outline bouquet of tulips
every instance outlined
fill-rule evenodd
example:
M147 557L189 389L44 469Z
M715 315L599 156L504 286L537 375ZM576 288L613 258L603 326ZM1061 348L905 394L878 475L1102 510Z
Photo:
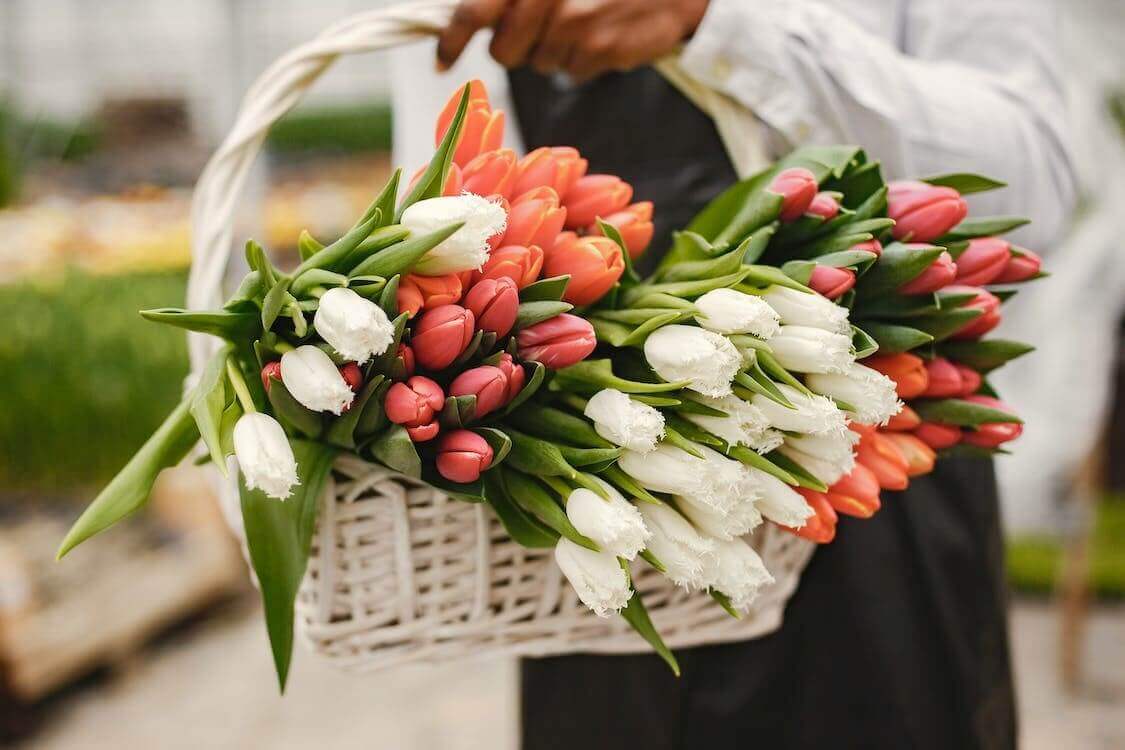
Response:
M247 243L249 272L222 310L145 310L145 318L216 336L224 343L180 405L74 525L59 555L143 505L159 471L180 461L199 440L220 471L237 458L247 544L262 592L277 669L284 683L291 649L294 598L305 569L321 491L338 452L353 452L395 472L422 479L459 500L488 503L515 542L549 549L582 602L601 617L618 612L676 668L631 584L630 564L650 564L679 586L703 592L736 617L773 578L745 538L766 521L820 543L834 538L837 513L867 518L880 507L880 491L905 489L910 477L932 470L937 450L992 452L1019 433L1019 420L983 380L988 371L1028 349L1021 344L980 339L999 321L998 306L1011 292L983 289L1039 276L1037 257L994 236L1023 222L1004 218L967 219L963 194L1000 185L966 173L890 186L858 147L804 148L721 194L674 239L652 277L640 278L631 264L653 239L652 204L632 202L632 187L613 175L587 174L587 163L572 147L542 148L520 158L501 146L504 113L493 111L479 81L455 94L438 119L434 157L399 198L398 172L348 233L328 245L302 235L299 266L286 273L274 267L259 244Z

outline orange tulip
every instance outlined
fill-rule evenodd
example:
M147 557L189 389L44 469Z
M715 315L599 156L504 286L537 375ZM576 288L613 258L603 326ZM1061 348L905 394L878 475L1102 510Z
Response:
M928 398L948 398L960 395L964 386L962 378L957 366L944 357L935 357L926 364L926 369L928 377L928 385L922 396Z
M517 158L515 152L510 149L499 149L479 154L462 169L463 190L472 193L483 196L491 196L496 195L507 198L516 172Z
M480 80L473 79L470 83L470 97L461 133L453 157L454 163L463 167L479 154L499 148L503 141L505 114L501 111L493 111L490 105L486 88ZM463 91L459 88L450 98L440 114L436 124L435 145L444 137L455 115Z
M891 490L904 490L909 484L907 470L909 465L907 460L895 445L884 435L875 432L864 437L859 444L856 456L856 461L870 469L878 481L881 488Z
M920 439L913 435L905 433L886 433L881 436L892 443L904 457L907 462L906 474L910 477L923 475L932 472L936 456L935 451Z
M904 405L901 411L897 414L891 417L884 427L889 431L909 431L913 430L921 424L921 418L913 409L908 406Z
M940 423L926 422L919 425L912 433L934 451L951 447L959 443L963 435L962 430L957 426Z
M622 210L628 205L633 195L633 187L615 175L592 174L580 178L564 197L563 202L567 209L567 227L577 229L592 225L598 217L605 217Z
M409 274L401 278L397 292L397 302L399 313L408 312L412 318L422 309L427 309L458 302L461 298L463 289L461 281L457 274L448 274L441 276L424 276Z
M515 324L518 313L519 300L516 282L510 278L504 276L497 278L487 278L474 285L464 296L464 306L474 313L476 327L480 330L492 332L499 336L506 336Z
M615 227L621 235L631 259L635 259L641 255L651 242L654 232L654 226L652 221L653 211L653 204L648 201L642 201L628 206L623 210L613 213L608 216L602 217L605 222ZM601 235L602 231L598 225L595 223L586 229L588 234Z
M1000 299L986 289L968 286L955 285L947 287L947 291L957 293L971 293L975 292L977 296L959 309L974 309L981 310L982 314L974 319L951 337L955 339L974 339L979 338L993 329L1001 322Z
M411 342L417 364L426 369L436 371L445 369L465 351L475 334L475 319L472 312L455 304L451 304L433 308L422 313L414 327Z
M579 179L585 175L588 165L576 149L569 147L543 147L534 150L520 160L511 194L518 198L527 192L543 186L551 187L559 197L560 201L566 198L569 191Z
M586 305L595 302L608 292L624 272L624 262L621 249L612 239L600 236L578 237L574 232L563 232L558 237L554 246L546 257L544 268L547 277L569 275L570 279L563 296L564 300L575 305Z
M806 519L805 525L799 528L782 527L791 533L819 544L827 544L835 538L838 517L835 511L824 494L803 488L796 488L816 514Z
M856 464L851 473L839 480L831 486L825 496L830 505L839 513L859 518L869 518L881 508L879 481L873 472L862 464Z
M522 289L538 279L544 263L544 254L541 248L536 246L505 245L492 253L480 271L475 274L476 283L481 279L507 277L515 281L518 287Z
M558 195L553 188L543 186L524 193L512 201L504 241L505 245L537 246L543 248L552 247L565 222L567 209L560 207Z
M980 373L964 365L956 364L956 367L961 377L962 383L962 389L960 395L965 396L971 395L977 392L983 384L983 379Z
M929 380L924 361L918 356L907 353L885 355L877 355L863 360L862 364L878 371L895 381L897 394L900 398L909 400L919 396L927 389Z

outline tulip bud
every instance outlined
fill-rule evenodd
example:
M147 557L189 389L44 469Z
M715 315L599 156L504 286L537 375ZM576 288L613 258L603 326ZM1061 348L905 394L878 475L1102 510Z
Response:
M732 446L744 445L758 451L764 452L776 448L780 443L781 437L771 427L769 420L763 412L755 406L737 396L732 394L719 398L700 397L698 402L727 414L722 417L683 412L682 416L711 434L722 439Z
M488 469L493 459L493 450L485 439L477 434L465 429L459 429L444 435L437 444L436 468L441 476L451 481L459 483L467 483L476 481L484 470Z
M413 350L410 346L400 343L397 349L396 359L391 366L390 377L395 380L403 380L410 377L414 374L415 366L415 360Z
M505 404L508 393L508 381L503 371L494 366L483 365L465 371L456 377L449 386L449 393L453 396L476 396L474 418L481 418Z
M855 244L849 248L851 250L869 252L877 256L881 256L883 249L883 247L880 241L876 239L873 239L865 242Z
M411 343L417 363L426 369L437 371L448 367L468 346L474 335L474 316L472 312L458 305L445 305L422 312L412 334Z
M965 285L982 286L991 283L1003 272L1011 256L1010 245L1007 241L997 237L984 237L970 240L968 246L958 257L956 262L957 268L956 283Z
M752 469L750 473L759 486L760 494L757 506L763 516L777 524L797 528L802 527L815 512L810 508L804 498L791 487L775 477L757 469Z
M620 211L613 213L608 216L602 217L603 221L615 227L619 232L631 259L637 259L649 245L654 235L654 225L652 221L653 211L653 204L648 201L633 204ZM587 234L596 235L602 235L601 227L596 223L587 228Z
M884 374L895 382L897 395L904 400L908 400L919 397L928 387L928 374L923 360L918 356L907 353L888 355L878 355L865 359L862 364Z
M835 300L852 288L856 281L855 272L849 269L827 266L818 264L813 270L808 281L808 286L828 299Z
M847 309L832 302L819 294L809 293L775 285L768 288L762 298L777 312L783 324L814 327L849 336L851 332Z
M919 476L932 472L936 458L934 450L914 435L903 433L886 433L881 436L892 443L906 460L907 464L906 472L909 477Z
M1041 258L1032 251L1020 248L1017 254L1011 256L1001 273L993 279L993 283L1000 284L1005 284L1022 282L1035 277L1040 273L1041 265Z
M881 508L879 482L871 470L861 464L856 464L851 472L831 486L825 496L832 508L839 513L860 518L869 518Z
M446 176L441 195L446 197L459 196L463 191L463 179L461 170L456 163L451 163L449 171ZM407 195L413 190L429 166L425 165L417 170L412 177L407 188Z
M329 411L339 416L352 402L355 396L327 354L315 346L304 345L282 354L281 365L282 380L290 393L297 401L312 411Z
M551 187L541 187L525 193L514 200L510 207L508 224L503 240L504 245L547 248L553 247L556 238L562 230L566 217L566 209L560 206L558 196Z
M965 430L963 438L965 443L982 448L995 448L1018 437L1022 434L1022 424L1015 422L996 422L982 424L971 430ZM1013 409L997 399L988 396L974 395L964 399L970 402L1009 413L1013 413Z
M948 398L960 395L964 386L960 373L955 365L944 357L934 357L926 366L928 381L927 389L920 395L927 398Z
M262 369L260 374L264 389L268 394L271 384L271 378L281 380L281 369L279 361L273 361L265 364Z
M625 607L633 594L626 571L620 565L616 556L608 552L594 551L576 544L562 536L556 544L555 553L556 562L582 602L599 617L607 617Z
M349 362L338 368L341 375L345 382L352 391L356 394L361 389L364 381L362 372L356 363Z
M772 192L782 196L783 201L779 217L782 222L791 222L801 217L809 208L817 193L818 187L815 175L808 169L801 167L793 167L781 171L773 179L768 188Z
M856 456L857 462L867 467L876 476L881 488L891 490L904 490L909 484L907 470L909 466L907 460L893 443L883 435L872 431L861 439Z
M481 80L475 79L469 82L470 96L461 131L453 156L453 161L460 166L465 166L478 154L499 148L503 142L505 115L503 111L493 111L490 105L486 88ZM439 144L449 128L456 114L463 90L459 88L449 99L438 118L435 135L435 145Z
M838 433L822 435L794 435L786 437L784 444L778 449L781 453L795 462L825 484L830 485L851 472L855 465L854 446L859 440L859 436L849 429Z
M714 553L708 557L704 576L709 587L727 596L735 610L748 611L761 590L774 582L774 578L768 571L758 554L742 539L716 540Z
M637 508L624 498L618 490L600 478L592 477L605 492L608 498L603 498L589 489L581 488L573 490L566 501L566 515L579 532L593 541L604 551L632 561L643 548L650 535Z
M643 453L626 449L619 458L618 464L621 469L647 489L681 496L694 502L706 505L724 513L747 496L755 492L755 483L744 465L705 446L696 445L696 449L704 458L697 457L678 447L662 443L655 450Z
M696 498L684 497L676 498L678 510L702 533L717 540L728 540L748 534L762 523L763 517L756 506L757 495L747 495L737 501L729 508L720 509L700 501Z
M463 226L425 254L413 269L414 273L427 276L436 276L479 268L489 259L489 239L505 229L506 213L501 205L480 196L466 193L455 197L440 197L420 201L408 207L402 214L401 223L415 235L428 234L454 223L463 222Z
M566 226L570 228L582 228L594 223L598 217L605 217L622 210L629 204L633 195L633 188L617 176L600 174L592 174L581 177L564 196L563 201L567 211Z
M518 312L519 300L516 282L505 276L498 278L485 278L476 283L465 296L464 306L475 315L477 329L494 333L499 337L507 335L514 325Z
M914 181L899 181L888 184L888 216L896 222L892 230L893 237L899 240L909 239L915 242L929 242L947 233L964 219L968 211L967 204L955 188L934 186L927 183Z
M727 288L720 288L709 291L695 300L695 307L699 312L696 316L696 322L705 329L721 334L750 334L767 341L779 331L779 314L761 297L746 294Z
M656 374L667 382L690 381L689 388L706 396L721 397L731 393L731 382L742 367L742 356L729 340L719 334L700 328L682 325L667 325L656 330L647 337L643 347L645 358Z
M520 290L538 279L544 263L544 252L539 246L506 245L492 253L485 264L475 276L478 282L482 279L507 277L515 281Z
M710 563L710 559L715 553L715 540L703 536L681 515L666 505L646 504L637 506L651 535L647 548L665 565L667 577L677 585L690 589L701 588L705 582L704 572Z
M510 149L504 148L480 153L464 166L462 173L464 191L482 196L490 196L497 195L507 198L516 174L517 158L515 152Z
M420 310L433 308L458 302L461 298L463 289L459 275L451 273L439 276L426 276L415 274L408 274L400 278L396 299L399 313L407 312L413 318Z
M342 357L363 364L374 355L379 355L386 351L394 339L394 327L380 307L349 289L340 287L327 290L321 297L314 318L314 326L318 334Z
M884 426L885 430L906 432L912 431L921 424L921 420L919 416L913 409L906 405L902 405L901 410L896 414L890 418Z
M955 366L960 374L962 383L961 396L968 396L977 392L983 384L983 379L981 374L971 368L957 363Z
M955 339L974 339L979 338L993 329L1001 323L1000 299L985 289L973 287L953 286L948 288L949 292L966 293L974 292L978 296L958 309L978 309L984 311L981 315L970 322L951 337Z
M962 430L957 426L939 423L923 422L912 432L916 437L934 450L940 450L951 447L959 443L962 438Z
M249 489L257 489L274 498L284 500L291 494L292 487L299 483L293 451L281 425L273 418L260 412L249 412L240 417L233 430L232 441L243 479Z
M778 363L790 371L805 373L842 373L854 362L851 337L814 327L785 325L780 327L779 333L770 339L769 346Z
M616 445L641 453L653 451L664 434L664 417L657 409L632 399L626 394L614 389L603 389L594 394L588 401L584 409L584 415L591 420L597 433L603 438Z
M519 355L522 360L539 362L549 369L563 369L583 360L593 352L597 344L595 332L589 322L579 317L565 313L520 330L517 338Z
M838 202L833 194L826 192L818 192L810 203L805 213L821 217L826 220L830 220L838 215L840 207Z
M500 355L499 361L496 366L504 373L508 383L508 387L505 399L505 403L509 402L517 396L524 387L526 382L526 376L522 365L514 361L510 354L505 352Z
M899 293L909 295L929 294L937 291L952 283L957 273L957 266L949 253L943 251L921 274L899 288ZM916 249L928 247L923 245L907 245L908 248Z
M561 200L565 198L570 190L579 179L585 175L587 168L587 161L581 157L576 149L569 147L543 147L534 150L521 159L518 165L517 174L512 191L512 195L518 197L525 193L544 186L552 188Z
M544 271L547 277L569 275L570 279L564 291L563 300L575 305L587 305L595 302L607 293L619 279L624 270L624 262L621 249L612 239L599 236L578 237L572 231L559 234L554 245L545 256Z
M760 394L755 394L750 402L765 414L771 425L779 430L819 435L823 434L838 433L846 429L845 415L830 399L819 395L810 395L784 383L776 386L795 408L790 408Z
M431 379L421 376L413 376L406 381L393 384L387 393L384 403L384 411L389 421L406 427L412 439L416 442L422 442L437 436L439 429L437 418L444 406L445 396L440 386Z
M882 373L858 363L852 363L839 374L809 374L806 379L806 385L815 392L842 402L855 411L849 412L854 419L863 424L882 424L893 418L903 406L897 397L895 383Z
M838 521L836 513L825 494L804 488L800 488L796 491L802 496L813 513L804 525L798 528L789 526L783 528L801 537L818 544L828 544L835 538Z

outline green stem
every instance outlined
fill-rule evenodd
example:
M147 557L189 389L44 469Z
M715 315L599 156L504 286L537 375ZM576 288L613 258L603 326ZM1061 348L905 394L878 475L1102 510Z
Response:
M250 393L240 368L235 364L233 360L228 358L226 365L227 373L232 386L241 405L245 413L253 413L257 411L252 397Z

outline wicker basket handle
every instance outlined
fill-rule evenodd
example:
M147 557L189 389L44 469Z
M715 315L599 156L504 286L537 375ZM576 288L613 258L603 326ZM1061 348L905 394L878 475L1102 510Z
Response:
M271 125L299 102L308 88L342 55L370 52L409 43L434 35L447 25L458 0L415 0L349 17L325 30L320 35L285 54L264 71L246 93L232 129L206 165L196 185L191 209L192 260L187 293L187 307L195 309L215 308L222 304L222 283L233 244L233 221L236 208L254 161ZM748 174L766 163L754 117L732 100L699 84L681 69L674 56L657 63L656 68L714 119L738 173ZM212 337L189 333L189 351L193 373L198 373L218 344Z

